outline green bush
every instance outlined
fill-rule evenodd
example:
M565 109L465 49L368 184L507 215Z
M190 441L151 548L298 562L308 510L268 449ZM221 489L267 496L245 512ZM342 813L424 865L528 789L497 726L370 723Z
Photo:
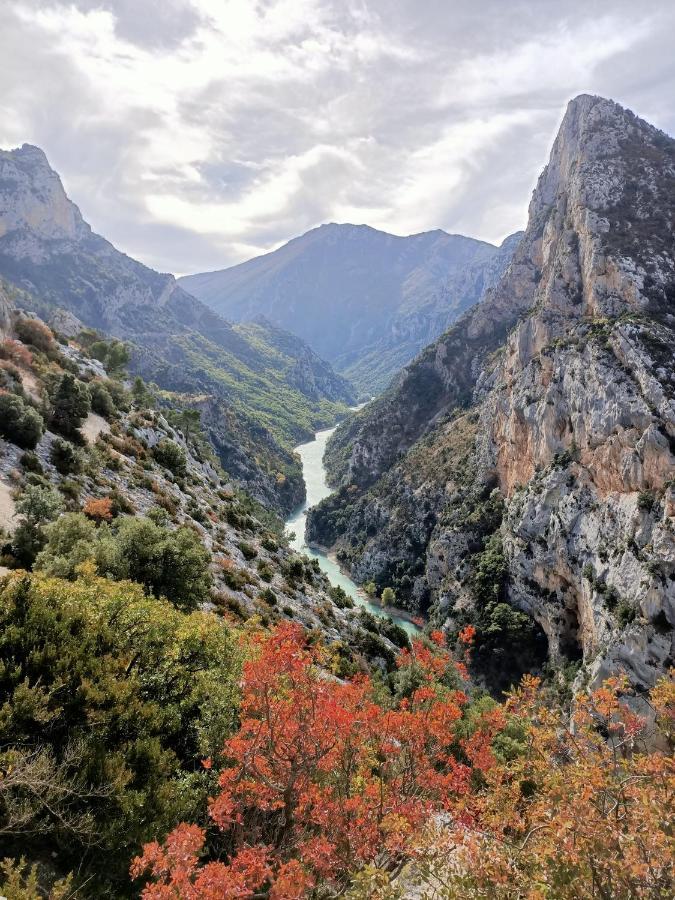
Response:
M50 451L50 461L61 475L75 474L81 472L83 463L82 456L76 447L68 441L57 437L53 442Z
M45 524L56 518L62 510L63 505L59 493L49 485L36 485L28 484L16 504L16 513L20 518L12 539L12 552L18 564L29 569L46 543Z
M98 529L81 513L65 514L46 529L47 544L36 560L36 568L61 578L75 578L79 564L93 559L99 572L117 580L128 579L141 584L150 595L165 597L180 609L189 610L209 599L212 581L209 569L210 556L193 531L185 527L174 530L158 525L149 519L125 516L118 518L113 526L102 525Z
M19 397L11 394L0 394L0 434L11 442L26 450L32 450L36 447L42 436L44 428L43 420L39 413Z
M91 408L89 392L86 385L71 374L65 373L60 380L52 397L50 419L50 426L63 436L81 443L82 437L78 430L87 416Z
M351 597L345 592L343 588L338 585L336 585L329 588L328 593L329 596L335 605L340 609L351 609L354 607L354 603Z
M43 475L44 471L39 459L35 453L31 451L23 453L19 461L25 471Z
M640 510L648 512L652 510L656 500L654 493L648 490L644 490L638 496L638 507Z
M93 381L88 385L91 401L91 407L93 411L107 419L113 418L116 412L115 404L111 395L106 386L101 381Z
M187 469L187 458L185 453L181 447L175 442L167 438L160 441L155 447L153 451L154 457L157 462L176 476L180 478L186 477Z
M255 558L258 554L256 548L252 545L246 542L240 541L238 546L243 555L245 559L249 561Z
M213 777L200 767L200 759L217 754L235 723L240 665L239 652L223 622L209 613L182 614L165 601L146 596L140 586L88 577L70 583L40 574L14 574L0 590L0 766L22 775L4 788L0 811L3 855L52 860L59 874L76 869L89 897L129 897L128 863L143 843L166 833L178 820L204 816L207 798L213 791Z
M110 372L116 373L122 371L126 366L130 358L130 352L128 346L121 341L117 340L97 340L89 346L89 352L92 357L102 362L106 369Z
M265 588L260 594L260 598L266 603L271 606L276 606L277 602L277 597L273 590L269 588Z

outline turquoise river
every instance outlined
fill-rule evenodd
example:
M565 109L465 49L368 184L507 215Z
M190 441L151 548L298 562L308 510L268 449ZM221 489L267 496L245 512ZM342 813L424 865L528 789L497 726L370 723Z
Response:
M316 560L333 585L338 585L359 605L364 607L377 616L389 618L404 628L408 634L415 634L420 630L409 620L383 608L370 600L363 590L342 571L334 557L306 544L305 529L307 510L329 495L331 490L326 481L326 474L323 462L323 456L327 441L336 428L330 428L317 433L314 440L295 448L301 459L307 494L305 503L286 520L286 531L295 535L290 544L296 551L301 552Z

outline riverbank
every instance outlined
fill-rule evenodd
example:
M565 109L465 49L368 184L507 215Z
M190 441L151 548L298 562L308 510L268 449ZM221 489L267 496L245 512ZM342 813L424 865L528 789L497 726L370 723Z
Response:
M318 503L332 492L327 482L323 459L326 443L336 427L317 432L314 440L300 445L295 448L301 460L306 488L306 500L286 521L287 533L292 534L291 545L295 550L315 559L333 585L341 587L356 604L366 609L374 615L383 618L387 618L399 625L410 635L418 634L420 629L405 612L382 607L377 603L373 603L360 586L356 584L342 568L334 555L321 548L310 546L305 542L305 527L307 510Z

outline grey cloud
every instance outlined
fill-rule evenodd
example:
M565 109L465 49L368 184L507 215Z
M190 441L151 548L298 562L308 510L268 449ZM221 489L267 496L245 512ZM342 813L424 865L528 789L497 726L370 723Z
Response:
M353 219L400 232L439 227L496 241L523 225L531 191L568 98L585 90L610 96L675 134L673 31L675 12L669 0L594 2L590 0L478 0L314 0L306 16L298 14L297 0L273 0L245 5L261 16L261 38L237 30L242 24L232 18L232 38L226 18L219 35L215 17L229 6L221 0L75 0L8 0L0 40L4 65L0 109L0 146L31 142L41 145L88 221L123 250L164 271L186 272L229 265L348 211ZM113 37L104 34L103 61L87 59L87 40L67 30L87 27L102 10L112 15ZM295 26L280 38L268 26L281 1ZM42 18L49 12L65 18L50 30ZM67 10L76 8L82 16L74 26Z

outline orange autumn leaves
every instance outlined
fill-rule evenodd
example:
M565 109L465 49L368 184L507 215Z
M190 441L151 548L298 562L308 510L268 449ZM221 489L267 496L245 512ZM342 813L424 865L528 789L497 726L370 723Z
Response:
M451 809L454 800L469 791L473 767L490 765L489 745L498 722L478 730L475 742L468 741L459 760L454 732L467 699L462 692L442 685L443 674L455 666L444 647L417 643L414 651L401 654L399 668L416 667L416 688L389 709L375 701L372 681L363 675L345 683L331 678L321 667L321 650L308 646L301 628L289 623L278 627L271 637L256 638L255 658L244 666L240 730L224 744L219 794L210 802L210 817L231 843L229 862L199 864L205 834L195 826L180 825L162 846L150 844L133 864L133 875L150 874L154 881L143 890L145 898L195 898L245 897L267 884L272 899L301 897L316 884L344 885L352 871L377 858L398 858L434 812Z
M527 678L507 702L507 711L527 725L525 747L510 762L490 768L475 808L482 834L463 837L471 873L465 896L520 897L536 900L552 897L573 900L588 898L672 898L673 890L675 766L668 744L675 721L675 685L672 678L664 678L650 694L651 714L657 718L662 749L656 751L644 738L655 739L654 729L632 711L621 697L629 691L625 678L610 679L593 694L578 696L573 720L543 703L537 679Z
M269 636L255 637L251 660L244 667L239 731L224 744L222 761L204 761L219 768L219 793L210 801L209 816L220 832L220 860L208 862L206 832L195 825L178 825L163 844L151 843L133 863L132 875L149 879L142 892L145 900L207 900L261 896L282 900L307 897L316 886L338 894L348 887L352 874L371 864L386 872L412 857L432 888L447 885L438 897L667 897L672 834L664 826L667 808L672 811L672 760L668 754L640 752L638 741L644 724L617 699L624 685L612 682L579 705L574 732L567 728L563 716L544 703L536 679L527 679L505 706L491 705L472 716L466 695L455 687L457 665L444 647L441 632L399 654L399 682L408 686L391 698L366 675L344 682L326 674L322 650L308 644L300 627L286 623ZM515 751L499 757L494 749L516 723L523 740ZM673 709L673 693L662 685L654 693L660 716ZM473 636L467 629L461 640L468 648ZM437 824L429 840L429 823Z

